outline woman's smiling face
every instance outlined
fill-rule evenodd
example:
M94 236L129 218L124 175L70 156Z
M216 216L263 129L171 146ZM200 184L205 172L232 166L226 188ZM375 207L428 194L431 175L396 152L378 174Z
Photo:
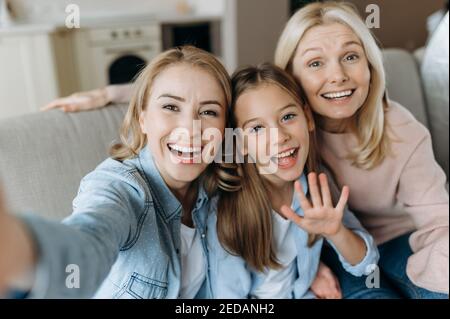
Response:
M256 88L250 89L242 94L236 101L235 110L235 116L238 128L242 129L246 142L243 151L255 161L263 177L276 183L294 181L302 174L309 150L309 133L308 128L312 125L311 120L306 117L301 107L295 99L278 85L272 84L262 84Z
M215 129L223 135L226 123L226 105L224 92L216 79L207 71L185 63L181 63L167 68L155 78L151 89L147 107L140 115L140 123L142 132L146 134L149 146L159 171L167 184L173 187L182 187L196 179L206 168L208 164L204 160L206 154L214 144L216 151L222 139L203 140L202 137L205 130Z
M349 27L339 23L333 23L313 27L306 32L300 41L293 59L293 74L302 86L312 109L321 116L321 125L326 129L328 125L333 127L340 124L342 120L351 118L367 99L369 91L371 75L367 58L361 41Z

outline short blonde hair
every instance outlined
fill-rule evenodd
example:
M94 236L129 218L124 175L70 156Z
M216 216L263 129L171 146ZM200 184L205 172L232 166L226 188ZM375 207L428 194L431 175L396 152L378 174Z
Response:
M151 89L154 81L157 76L169 67L175 65L184 63L205 70L214 76L217 80L224 94L226 106L229 107L231 100L231 82L229 74L219 60L211 54L198 48L191 46L182 46L165 51L156 56L140 73L134 84L134 91L126 114L121 128L120 137L121 142L113 146L110 151L113 158L122 161L134 157L143 149L147 142L146 136L141 130L139 122L139 115L146 109L148 102Z
M357 112L351 127L358 137L359 145L353 150L349 156L355 166L365 169L369 169L380 163L387 154L389 147L389 139L386 132L385 125L384 113L387 108L386 83L382 55L374 37L352 5L347 3L330 1L309 4L295 13L288 22L279 40L275 54L275 64L289 72L293 71L292 63L299 43L306 32L313 27L333 23L340 23L350 28L362 42L369 65L371 76L369 94L364 104Z

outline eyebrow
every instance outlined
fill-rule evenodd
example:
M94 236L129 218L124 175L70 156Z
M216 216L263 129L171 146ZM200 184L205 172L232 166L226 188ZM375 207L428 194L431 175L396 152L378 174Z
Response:
M278 111L281 112L288 108L293 107L297 107L297 105L293 103L289 103L289 104L283 107ZM255 118L250 119L246 121L242 124L243 129L248 123L261 119L257 117Z
M163 98L169 98L174 99L181 102L186 102L186 99L185 99L181 97L170 94L163 94L159 96L158 99ZM200 102L200 105L209 105L214 104L219 106L223 109L223 105L219 102L216 100L208 100Z
M358 42L354 40L352 40L345 43L344 43L342 47L346 47L352 45L357 45L361 47L362 47L361 43ZM307 52L312 51L323 51L322 49L318 47L313 47L315 48L309 48L304 51L303 51L302 55L305 55Z
M354 40L350 40L352 41L349 41L345 43L344 43L343 47L351 46L352 45L356 45L362 47L361 43L358 42Z
M322 49L317 47L318 48L309 48L303 51L301 55L303 56L304 55L308 52L311 51L323 51Z

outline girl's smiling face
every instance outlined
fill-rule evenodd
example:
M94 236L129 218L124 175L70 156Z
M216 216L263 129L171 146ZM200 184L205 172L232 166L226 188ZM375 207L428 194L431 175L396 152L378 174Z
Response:
M368 61L361 41L349 27L339 23L333 23L313 27L306 32L300 42L293 59L293 73L302 86L312 109L321 116L321 125L325 128L338 126L346 119L350 119L364 103L368 97L371 75Z
M308 156L309 144L309 129L313 129L312 115L307 116L297 101L286 91L276 84L263 84L248 90L238 97L235 107L235 116L238 128L242 129L246 142L242 149L244 154L248 154L250 158L254 160L263 177L274 183L295 181L302 173Z
M205 159L205 152L210 152L212 144L217 149L222 140L218 138L210 140L202 140L203 131L210 129L215 129L223 135L226 123L226 107L225 96L218 81L207 71L185 63L181 63L167 68L155 78L152 86L148 103L146 110L141 113L139 120L142 132L146 135L156 165L166 183L173 188L180 188L193 181L205 170L208 164L202 160L202 151Z

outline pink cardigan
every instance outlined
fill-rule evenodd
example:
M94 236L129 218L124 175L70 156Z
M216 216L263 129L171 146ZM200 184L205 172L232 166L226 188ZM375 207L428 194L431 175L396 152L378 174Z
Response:
M346 157L349 149L356 144L356 137L351 134L333 134L319 130L318 135L321 154L324 160L332 169L339 187L347 184L350 188L349 206L361 222L374 237L378 244L382 243L406 233L413 231L409 241L413 252L407 263L407 273L412 282L429 290L449 294L449 196L445 187L446 181L445 173L435 160L432 148L431 137L427 129L413 117L411 113L399 104L391 101L389 109L385 115L389 134L392 138L391 152L381 164L370 170L365 170L354 167Z

